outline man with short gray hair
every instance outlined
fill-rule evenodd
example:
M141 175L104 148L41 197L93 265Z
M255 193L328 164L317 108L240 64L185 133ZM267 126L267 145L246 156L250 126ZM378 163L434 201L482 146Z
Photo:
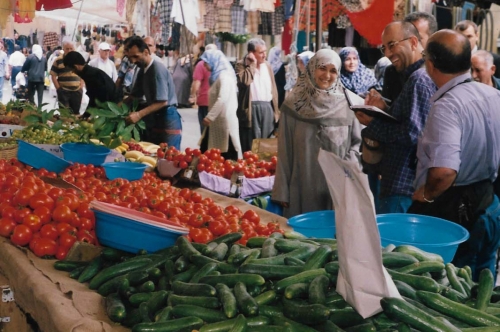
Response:
M258 138L267 138L273 134L275 126L279 119L278 97L276 85L274 77L274 73L270 65L266 60L266 54L267 48L265 42L259 38L250 39L247 46L248 54L244 57L243 61L236 64L236 70L239 93L238 96L238 109L237 114L239 121L240 139L243 152L251 150L252 140Z
M488 51L480 50L471 56L471 71L472 77L474 81L486 84L495 88L500 91L500 79L494 77L495 72L496 68L493 57Z

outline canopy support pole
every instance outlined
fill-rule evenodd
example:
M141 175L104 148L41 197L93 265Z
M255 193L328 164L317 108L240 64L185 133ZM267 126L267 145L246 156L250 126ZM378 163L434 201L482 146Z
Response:
M307 0L307 21L306 40L306 44L307 50L309 50L310 44L310 28L311 24L310 19L310 4L311 0ZM303 52L299 50L299 53Z
M76 35L76 30L78 26L80 15L82 10L83 2L85 0L81 0L81 2L77 17L73 33L71 39L73 41Z
M316 52L320 50L321 49L322 41L322 0L315 0L317 1L316 6L316 33L315 50Z

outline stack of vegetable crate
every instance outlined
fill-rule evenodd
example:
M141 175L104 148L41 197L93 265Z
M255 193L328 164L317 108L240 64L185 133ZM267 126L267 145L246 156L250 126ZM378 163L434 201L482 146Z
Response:
M383 312L364 320L335 290L339 265L335 239L306 239L292 232L284 235L275 233L268 237L256 237L249 239L245 247L236 243L241 237L241 233L229 233L207 244L190 243L185 237L179 237L175 245L155 253L132 256L110 249L103 250L102 254L85 266L62 261L56 263L56 268L70 270L73 277L83 282L89 281L89 287L106 297L106 310L112 320L132 328L134 332L149 331L253 331L324 332L350 331L500 331L500 293L493 289L493 276L489 269L481 271L478 284L473 281L469 267L457 268L450 263L444 264L440 256L422 251L412 246L388 246L382 250L383 262L403 298L382 298L381 303Z

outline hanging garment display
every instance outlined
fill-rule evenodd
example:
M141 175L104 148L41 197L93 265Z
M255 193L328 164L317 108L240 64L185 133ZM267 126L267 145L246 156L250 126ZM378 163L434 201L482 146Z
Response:
M37 0L36 3L36 10L39 11L43 9L45 11L50 11L54 10L59 9L71 8L72 6L71 0Z
M204 17L204 27L210 31L214 31L215 29L216 23L216 19L217 11L214 3L212 2L208 2L208 0L205 4L206 15Z
M283 8L284 7L280 6L276 8L275 12L269 13L271 12L261 12L261 24L259 24L258 35L277 35L281 34L283 28L284 12Z
M340 15L345 14L347 11L344 5L338 0L331 0L323 3L322 12L323 10L322 23L322 29L327 31L328 25L332 20ZM308 11L306 6L304 5L300 13L299 26L299 30L305 31L309 29L311 31L316 29L316 16L317 0L310 0L310 18L308 23L307 15Z
M246 13L243 8L243 6L237 5L235 4L231 6L232 31L233 34L246 34Z
M231 19L231 12L230 8L217 8L217 16L216 31L219 32L229 32L229 34L232 30Z
M258 11L256 10L263 12L274 12L275 8L275 0L242 0L243 5L245 10L250 11Z
M394 5L393 2L388 2L384 0L374 0L369 8L363 11L354 13L349 12L348 15L354 27L362 36L366 38L369 43L373 45L377 45L381 43L381 35L386 25L392 21L394 9Z
M162 25L161 34L161 38L164 44L167 44L170 37L171 25L172 22L171 13L173 2L173 0L158 0L157 5L155 9L155 15L159 16L160 22Z
M11 2L10 0L3 0L1 1L2 5L0 7L0 27L1 29L5 29L7 24L8 18L10 15L12 11Z
M253 34L259 33L258 32L258 30L261 18L260 13L259 11L250 11L248 12L247 13L247 29L248 33Z
M117 0L117 6L116 8L117 12L120 16L124 16L123 15L125 9L125 5L126 1L124 0Z
M175 19L173 20L187 27L189 31L193 33L194 35L198 35L197 20L200 16L199 11L198 0L182 0L182 4L180 0L174 0L172 10L171 17Z
M127 0L126 3L126 11L125 15L126 17L126 21L130 24L132 23L133 15L137 1L138 0Z

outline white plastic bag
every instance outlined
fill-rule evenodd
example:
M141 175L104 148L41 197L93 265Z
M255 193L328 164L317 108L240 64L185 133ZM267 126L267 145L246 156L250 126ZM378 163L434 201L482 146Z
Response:
M382 263L380 237L376 221L373 197L370 191L367 177L362 171L358 161L346 161L341 159L334 154L320 149L318 159L326 178L335 209L337 247L339 258L340 267L337 284L337 292L342 295L347 302L354 307L364 319L382 311L379 300L383 297L400 297L395 285Z

